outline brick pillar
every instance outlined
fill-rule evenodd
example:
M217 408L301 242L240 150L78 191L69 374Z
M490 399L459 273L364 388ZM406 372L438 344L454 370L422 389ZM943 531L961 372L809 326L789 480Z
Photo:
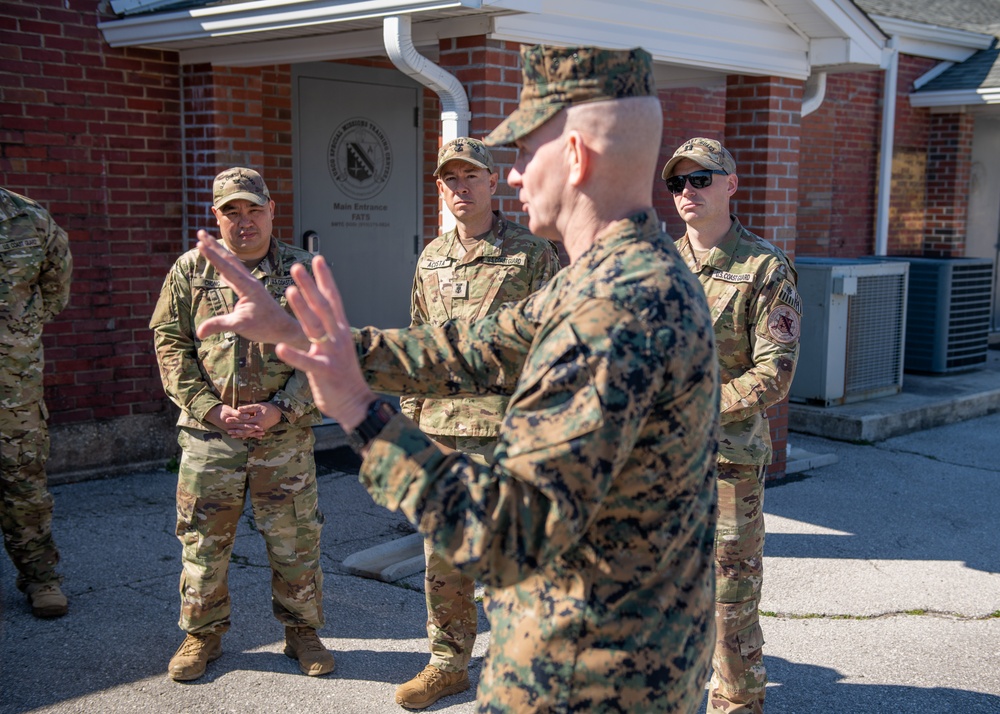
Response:
M798 180L803 82L771 77L730 76L727 81L725 144L736 159L740 185L733 202L733 211L747 228L783 249L790 257L794 257L798 199ZM774 457L768 471L768 479L781 478L785 472L788 418L787 400L768 409Z
M924 240L924 255L937 257L959 257L964 256L967 225L968 199L971 181L971 161L974 126L974 117L967 113L931 114L927 154L926 189L927 194L926 215L926 232Z
M522 80L520 67L519 44L511 42L488 40L483 36L441 39L439 64L458 78L466 89L472 117L468 134L476 139L484 137L515 109L518 103ZM515 151L511 148L491 149L501 180L496 194L499 208L514 220L526 224L527 216L521 213L515 192L507 186L506 176L515 158Z

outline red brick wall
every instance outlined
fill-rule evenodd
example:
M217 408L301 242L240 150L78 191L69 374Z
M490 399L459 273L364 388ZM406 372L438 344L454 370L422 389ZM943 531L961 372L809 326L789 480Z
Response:
M874 248L874 236L881 112L882 72L829 75L824 100L818 110L802 119L801 144L796 249L798 255L821 256L854 256L871 254Z
M108 48L96 27L104 4L94 0L40 0L30 3L3 3L0 7L0 184L40 201L69 234L75 266L70 306L45 330L46 364L46 398L53 424L90 421L165 410L147 324L164 276L177 251L181 225L180 128L176 55L157 51Z
M913 81L938 64L933 60L903 55L899 58L894 146L892 165L892 191L890 203L888 227L888 254L922 254L926 229L927 154L929 138L929 110L911 107L908 97Z
M971 159L975 117L970 113L930 114L927 174L927 203L924 254L937 257L962 257L965 253L968 206L971 178Z

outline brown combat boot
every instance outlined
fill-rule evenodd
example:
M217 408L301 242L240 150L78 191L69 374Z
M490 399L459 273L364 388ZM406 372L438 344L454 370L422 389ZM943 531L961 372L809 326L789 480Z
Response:
M66 615L68 611L68 601L57 583L29 583L24 588L34 616L40 618L54 618Z
M168 674L174 681L189 681L197 679L204 675L208 663L219 658L222 654L221 641L221 635L214 633L206 634L188 634L170 661L168 667Z
M307 626L292 627L285 626L285 645L284 652L286 656L298 660L300 669L305 674L311 676L320 676L333 671L335 667L335 661L333 655L327 650L318 637L315 629Z
M467 671L455 672L447 672L429 664L415 677L397 688L395 696L396 703L407 709L424 709L443 697L459 693L468 689L469 685Z

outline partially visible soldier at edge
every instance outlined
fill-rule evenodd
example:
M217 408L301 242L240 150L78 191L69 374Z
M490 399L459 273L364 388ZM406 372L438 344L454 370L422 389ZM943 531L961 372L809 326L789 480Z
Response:
M518 156L507 182L518 191L533 234L563 243L571 262L537 293L474 323L351 332L335 282L322 256L314 259L315 282L303 268L294 268L289 299L300 323L278 310L246 270L203 231L199 246L242 297L234 312L201 325L201 336L227 330L275 343L280 357L308 372L318 406L341 424L363 459L360 478L376 501L405 515L447 560L487 586L491 639L477 694L479 712L695 713L703 698L714 637L713 554L718 413L718 365L706 296L661 227L651 202L663 118L653 84L651 56L642 49L522 47L523 88L519 108L486 139L487 145L517 144ZM371 390L436 397L510 395L492 462L485 468L457 452L447 453Z
M523 299L545 284L560 268L556 247L491 208L499 179L490 150L479 140L461 136L441 146L434 175L443 202L456 221L455 228L437 237L424 248L417 263L411 301L411 325L431 324L440 326L451 320L474 321L495 312L502 304ZM395 702L406 708L423 709L443 697L469 689L467 671L477 632L478 620L474 581L457 570L425 540L425 595L428 615L427 628L431 657L429 664L415 677L396 689ZM467 399L426 399L409 397L401 399L401 408L433 441L449 449L461 451L478 464L487 465L495 444L508 399L502 395Z
M0 512L5 547L17 571L16 587L26 594L33 616L41 618L61 617L68 612L68 601L60 588L61 578L55 570L60 557L51 532L54 499L48 490L45 466L49 453L48 413L43 396L44 355L41 338L44 325L65 308L70 296L72 259L67 235L37 202L0 187L0 253L3 269L0 279L0 437L3 441Z
M764 642L758 614L763 574L764 521L763 516L764 480L772 452L766 409L786 398L792 381L798 357L802 305L796 289L796 273L784 251L746 230L730 211L730 199L739 186L735 159L717 140L698 137L682 143L660 173L688 230L675 245L704 288L712 311L721 374L721 419L718 475L719 513L716 536L716 640L707 714L762 714L767 680L762 649Z
M316 635L324 624L320 556L322 517L319 509L311 427L321 421L305 375L278 359L272 345L250 341L231 333L198 339L195 332L202 322L231 309L236 297L214 268L194 249L181 256L167 275L150 323L165 394L180 408L178 443L183 451L178 474L176 533L182 545L181 606L179 626L187 635L168 665L169 677L179 681L197 680L205 673L207 664L222 655L221 638L231 625L228 570L239 521L248 495L256 528L263 536L270 565L273 614L284 626L286 656L298 660L301 672L314 677L334 670L334 659ZM308 264L312 254L275 240L272 230L275 205L259 172L238 167L221 172L213 181L213 210L225 247L241 261L280 311L286 309L285 288L292 283L289 271L293 264Z

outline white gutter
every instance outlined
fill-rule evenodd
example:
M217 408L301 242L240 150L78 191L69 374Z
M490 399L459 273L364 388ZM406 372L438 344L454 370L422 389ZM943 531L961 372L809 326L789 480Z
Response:
M804 96L802 101L801 116L804 117L812 113L818 109L824 101L827 83L827 72L818 72L810 76L805 85Z
M887 256L888 236L888 224L891 192L892 170L892 162L894 150L894 128L896 109L896 95L898 80L898 64L899 54L897 36L892 36L887 43L889 53L884 82L882 126L881 131L881 149L878 184L877 218L874 255L879 256Z
M418 53L412 41L411 18L407 15L387 17L383 19L383 38L388 57L399 70L436 92L440 98L442 127L441 136L442 144L460 136L467 136L471 117L468 100L464 87L456 77ZM441 226L446 232L455 226L454 216L444 209L441 213Z

